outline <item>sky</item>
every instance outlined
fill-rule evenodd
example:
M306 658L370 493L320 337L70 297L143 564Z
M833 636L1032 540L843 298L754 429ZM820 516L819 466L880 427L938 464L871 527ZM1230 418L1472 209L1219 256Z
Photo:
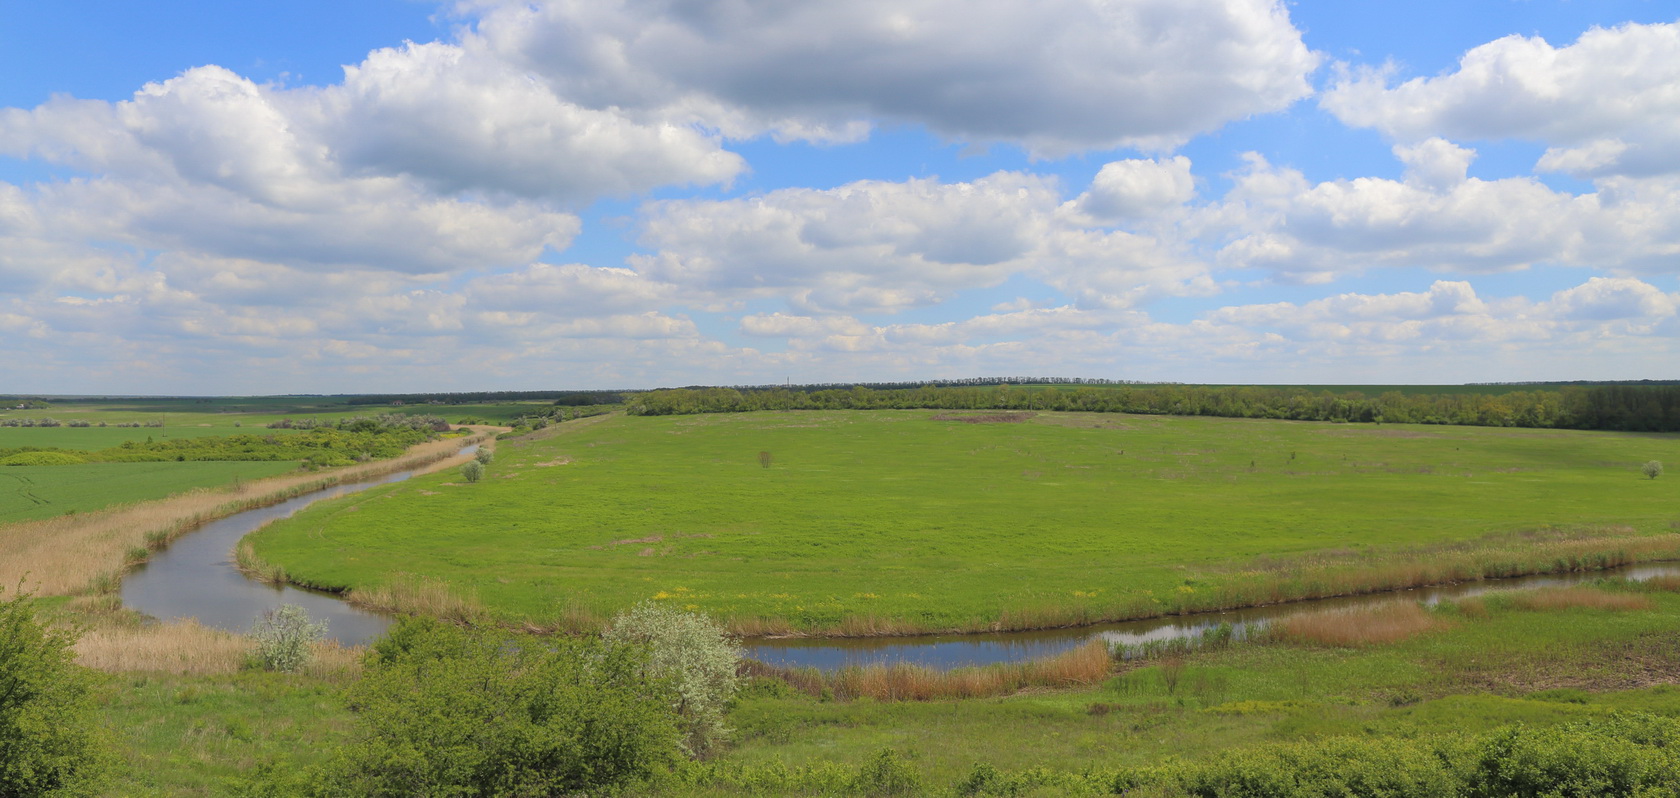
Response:
M1650 0L1299 0L849 0L843 3L790 0L152 0L0 0L0 393L224 395L618 388L1047 376L1200 383L1377 384L1680 378L1680 4Z

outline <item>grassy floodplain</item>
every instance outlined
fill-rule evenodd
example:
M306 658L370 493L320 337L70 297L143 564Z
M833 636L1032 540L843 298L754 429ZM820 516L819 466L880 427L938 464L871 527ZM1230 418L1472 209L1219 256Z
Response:
M1544 430L1041 413L1014 423L969 423L982 413L947 411L814 411L588 419L503 443L484 481L473 485L444 473L317 505L252 537L256 553L300 582L332 588L378 589L403 573L438 579L506 620L565 626L650 598L717 615L744 631L881 632L1057 625L1202 607L1232 584L1311 561L1380 564L1395 550L1435 546L1412 559L1430 559L1460 543L1493 537L1514 551L1530 546L1521 535L1545 529L1608 528L1673 544L1674 483L1641 478L1638 464L1653 459L1680 462L1680 441L1672 436Z

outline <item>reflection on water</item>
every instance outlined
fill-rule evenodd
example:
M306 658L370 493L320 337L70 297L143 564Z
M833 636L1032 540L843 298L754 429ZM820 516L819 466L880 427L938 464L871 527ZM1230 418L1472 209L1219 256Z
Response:
M177 540L130 573L123 579L121 597L126 606L164 620L194 618L204 625L235 632L248 632L263 613L289 603L304 608L313 619L328 621L327 637L347 645L366 644L382 635L390 622L386 617L350 606L336 595L288 586L272 586L246 578L233 564L233 549L242 537L272 521L284 518L315 502L359 492L375 486L406 480L413 472L403 471L368 481L337 485L266 507L246 511L209 523ZM479 447L469 444L461 453L472 453Z
M1395 601L1420 601L1428 604L1503 590L1574 585L1606 577L1642 580L1661 575L1680 575L1680 565L1653 564L1577 574L1534 576L1418 589L1394 593L1306 601L1263 607L1129 622L1074 629L988 634L876 639L796 639L755 641L746 647L748 657L781 667L813 667L823 670L879 664L908 663L939 669L1040 659L1062 653L1099 638L1111 644L1137 645L1194 637L1227 623L1238 637L1275 619L1306 612L1363 607Z

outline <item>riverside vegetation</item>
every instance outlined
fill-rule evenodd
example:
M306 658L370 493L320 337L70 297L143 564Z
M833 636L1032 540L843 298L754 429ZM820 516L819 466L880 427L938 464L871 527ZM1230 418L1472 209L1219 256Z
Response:
M595 638L508 638L508 627L596 629L636 603L676 614L707 610L741 631L776 629L857 632L1084 622L1116 609L1160 612L1531 570L1588 569L1627 560L1672 558L1670 482L1644 477L1640 463L1673 458L1672 437L1553 431L1314 424L987 411L592 417L503 441L480 483L463 485L451 459L407 493L383 488L325 509L312 530L337 534L341 521L439 497L458 509L439 517L459 534L453 560L484 572L432 568L446 557L415 557L393 565L404 575L365 586L395 606L453 616L455 625L413 625L365 655L318 644L297 673L249 669L250 640L183 624L160 628L124 612L85 578L27 602L43 620L81 627L77 659L112 674L89 680L99 739L85 759L111 777L78 790L127 795L494 794L767 795L1648 795L1677 791L1680 579L1622 582L1300 618L1239 643L1228 636L1123 661L1094 646L1045 663L941 672L899 667L815 673L748 667L724 714L696 727L731 730L699 760L676 715L645 711L671 683L630 654L618 683L553 694L541 685L583 685L576 663L603 660ZM514 502L532 518L583 512L614 483L640 505L602 503L608 528L564 552L605 558L584 563L644 583L594 603L479 560L506 546L545 558L554 531L534 528L490 539L497 503ZM1042 556L1047 585L896 596L900 616L880 612L886 594L843 596L832 586L894 558L905 570L988 569L1022 556ZM740 576L728 555L783 569L762 590L812 584L868 613L772 598L735 615L686 573ZM646 742L587 754L599 782L541 751L586 718L621 695L639 696L618 740ZM989 512L1009 501L1027 502L1047 520L1000 514L1001 536L951 510L976 501ZM391 733L430 712L441 748L421 754ZM732 533L720 520L731 503L768 503ZM548 782L497 781L498 765L540 762L523 770ZM1045 534L1079 520L1097 531L1069 542ZM549 665L507 658L507 651L563 655ZM450 672L475 679L488 690L431 680ZM557 593L525 610L507 595ZM924 541L936 551L927 561L902 556ZM811 565L831 553L842 569L833 575ZM1401 508L1398 519L1372 519L1369 507ZM893 543L905 546L872 560L863 549ZM944 617L925 615L947 601L968 602ZM532 721L485 723L481 710ZM509 716L515 706L574 708ZM990 559L960 559L966 550L994 549ZM579 505L552 502L574 491Z

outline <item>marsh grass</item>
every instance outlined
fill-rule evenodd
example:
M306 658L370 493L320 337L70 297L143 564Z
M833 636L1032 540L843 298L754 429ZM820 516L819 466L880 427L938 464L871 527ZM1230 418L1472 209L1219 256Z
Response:
M1269 634L1276 639L1294 644L1339 647L1358 647L1395 643L1446 626L1446 621L1414 602L1397 601L1372 607L1300 614L1276 621L1268 627Z
M462 457L457 450L490 434L478 431L472 437L440 440L418 445L399 458L320 474L296 474L243 483L238 489L201 489L162 499L0 527L0 584L25 583L41 596L109 593L118 589L122 573L137 562L135 555L138 550L154 551L205 523L249 509L267 506L322 488L410 469L448 467Z
M1564 587L1511 592L1499 596L1501 600L1518 609L1534 611L1555 611L1578 608L1617 611L1651 610L1655 608L1655 602L1649 597L1632 593L1614 592L1586 587Z
M1662 575L1643 580L1640 584L1648 590L1671 592L1680 592L1680 575Z
M78 663L86 667L113 673L163 673L197 675L233 674L247 668L254 645L252 638L202 626L193 620L183 622L104 625L86 630L74 647ZM360 671L361 648L341 646L334 641L321 641L312 645L309 663L301 672L316 678L339 680Z
M253 546L247 541L241 540L234 549L234 566L246 577L269 585L283 585L289 583L289 577L284 568L264 561L256 554Z
M744 675L774 677L807 694L833 697L840 700L868 698L880 701L923 701L978 698L1008 695L1030 687L1061 688L1085 687L1099 683L1109 675L1113 664L1106 645L1099 641L1094 641L1056 656L1027 662L940 670L904 663L845 668L829 673L808 669L784 669L749 661L743 666Z
M482 622L487 617L484 608L475 595L454 590L441 580L408 574L398 574L385 584L365 589L353 589L345 594L346 601L353 605L389 614L407 614L438 618L460 624L470 625Z

